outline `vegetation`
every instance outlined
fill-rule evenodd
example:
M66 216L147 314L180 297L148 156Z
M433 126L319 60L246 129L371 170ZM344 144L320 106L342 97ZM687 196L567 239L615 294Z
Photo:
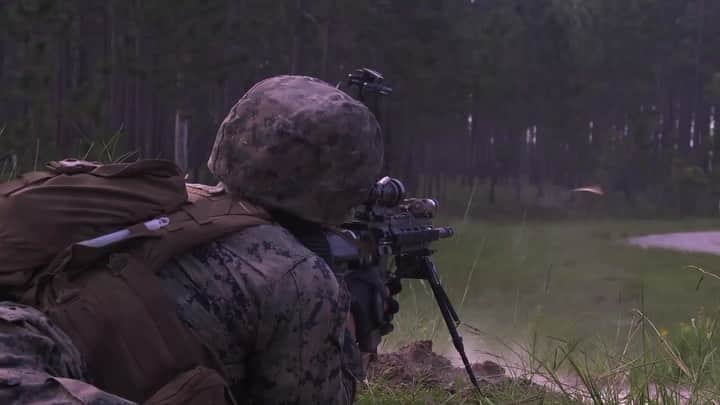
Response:
M34 162L70 155L98 156L113 134L122 132L121 153L176 159L195 178L206 179L204 166L217 126L235 100L257 80L280 73L312 74L337 84L352 69L366 64L384 73L396 91L379 110L388 138L388 173L404 178L415 191L421 174L441 187L444 177L486 185L481 199L495 201L495 186L505 183L519 190L532 186L538 199L553 185L563 189L596 182L621 194L623 207L648 204L652 215L705 214L717 212L718 186L716 168L720 155L715 135L720 76L720 23L720 2L708 0L534 0L397 1L299 0L212 0L200 2L185 0L7 0L0 3L0 120L7 128L0 140L0 154L13 153L26 170Z
M720 359L717 352L720 342L720 281L710 273L720 273L716 256L631 247L624 244L623 239L632 235L718 228L718 220L649 221L629 220L495 222L455 219L450 221L458 233L455 238L441 242L436 255L439 271L465 326L461 329L471 358L476 361L489 360L502 364L509 375L531 380L548 388L545 396L521 384L503 386L477 399L469 392L448 391L442 386L399 386L373 382L362 394L362 403L470 403L493 404L526 403L566 404L576 403L613 404L677 403L708 404L720 397ZM426 290L420 282L405 282L400 301L401 311L396 317L396 329L385 343L384 350L393 350L411 340L434 339L436 351L455 359L445 327Z
M718 334L719 312L708 314L702 312L687 322L682 323L672 330L658 329L653 322L637 311L637 317L627 331L623 347L619 350L612 350L601 344L589 350L580 348L577 341L551 340L546 351L539 352L531 344L516 350L516 357L523 360L510 370L514 383L483 387L479 394L466 384L461 389L419 384L398 386L372 380L360 393L359 404L557 404L717 404L720 397L720 362L716 351L720 340Z

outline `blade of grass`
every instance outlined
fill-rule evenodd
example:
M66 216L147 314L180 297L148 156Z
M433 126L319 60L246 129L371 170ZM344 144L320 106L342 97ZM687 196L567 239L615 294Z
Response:
M697 266L692 265L688 265L684 267L686 268L685 269L699 272L704 276L709 276L718 280L720 280L720 276L711 272L705 270ZM699 288L700 282L699 280L697 287Z
M139 156L139 152L137 151L131 151L122 155L113 162L116 163L122 163L128 160L133 157L138 156Z
M601 393L592 378L587 374L582 371L579 366L572 358L568 352L567 358L569 363L577 375L580 379L595 405L600 405L604 404Z
M470 195L467 202L460 228L458 233L462 233L468 221L470 211L474 197L477 187L477 182L474 180L471 189ZM456 238L455 244L459 244L461 238Z
M695 381L696 377L690 370L686 363L681 359L680 354L676 350L659 330L653 322L643 313L639 310L633 310L644 319L646 323L650 325L662 344L662 346L670 356L671 356L675 363L691 381Z
M95 142L93 141L88 148L82 158L82 160L87 160L88 157L95 145Z
M40 139L39 136L36 140L36 145L34 158L33 167L33 171L37 171L37 167L39 155L40 143Z
M469 288L471 284L471 280L477 266L480 257L485 245L486 237L487 236L483 236L469 273L468 277L466 281L464 290L462 298L459 307L459 313L463 313L462 312Z

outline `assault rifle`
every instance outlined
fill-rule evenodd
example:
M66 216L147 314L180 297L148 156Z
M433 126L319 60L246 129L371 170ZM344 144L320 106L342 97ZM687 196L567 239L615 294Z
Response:
M392 330L385 305L388 297L383 292L386 286L398 286L391 294L399 291L400 279L422 279L430 285L455 347L461 358L471 382L478 388L478 383L465 352L462 338L457 330L460 320L440 282L436 267L431 257L434 251L430 249L431 242L454 236L451 227L435 227L432 223L438 208L438 202L429 198L405 198L405 188L402 182L395 178L383 177L373 188L367 201L355 209L351 220L341 225L339 234L329 234L328 239L334 270L351 278L356 282L348 283L353 297L363 296L371 298L363 305L371 307L360 316L354 313L358 331L367 331L357 336L360 349L365 352L375 352L382 336Z

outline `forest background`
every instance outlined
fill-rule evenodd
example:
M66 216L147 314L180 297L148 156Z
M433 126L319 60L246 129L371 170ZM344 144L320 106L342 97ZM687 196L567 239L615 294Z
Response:
M269 76L288 73L314 75L335 84L344 81L348 72L364 65L382 72L395 92L381 103L380 116L388 141L386 173L402 178L414 193L433 194L452 214L466 211L468 190L483 209L478 215L567 215L573 213L643 217L717 215L720 196L720 140L716 139L720 97L720 2L712 0L373 0L359 1L337 0L0 0L0 169L7 175L39 167L47 160L70 156L100 159L113 158L163 157L176 160L194 181L210 181L205 165L217 128L231 106L254 83ZM601 203L578 203L570 188L598 184L608 193ZM467 191L461 198L454 198L460 185Z

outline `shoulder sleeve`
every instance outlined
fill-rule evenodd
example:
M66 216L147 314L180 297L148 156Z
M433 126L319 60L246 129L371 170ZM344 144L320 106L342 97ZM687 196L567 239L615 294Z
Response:
M330 404L351 404L354 390L354 381L346 375L343 354L346 336L345 325L350 305L349 296L344 288L339 284L331 270L321 258L311 255L299 262L278 281L263 303L258 338L258 355L251 366L256 372L253 377L253 397L266 404L299 403Z
M228 370L242 369L233 379L238 398L247 396L256 403L271 404L301 403L336 404L350 403L355 383L346 365L348 341L344 336L350 301L347 291L324 261L297 241L288 231L278 225L261 225L230 235L206 249L197 251L188 259L193 265L183 264L183 280L175 295L179 296L183 307L192 307L185 318L205 334L206 339L217 347L226 348L223 359ZM205 301L211 301L213 305L204 305ZM222 344L231 340L237 343Z

